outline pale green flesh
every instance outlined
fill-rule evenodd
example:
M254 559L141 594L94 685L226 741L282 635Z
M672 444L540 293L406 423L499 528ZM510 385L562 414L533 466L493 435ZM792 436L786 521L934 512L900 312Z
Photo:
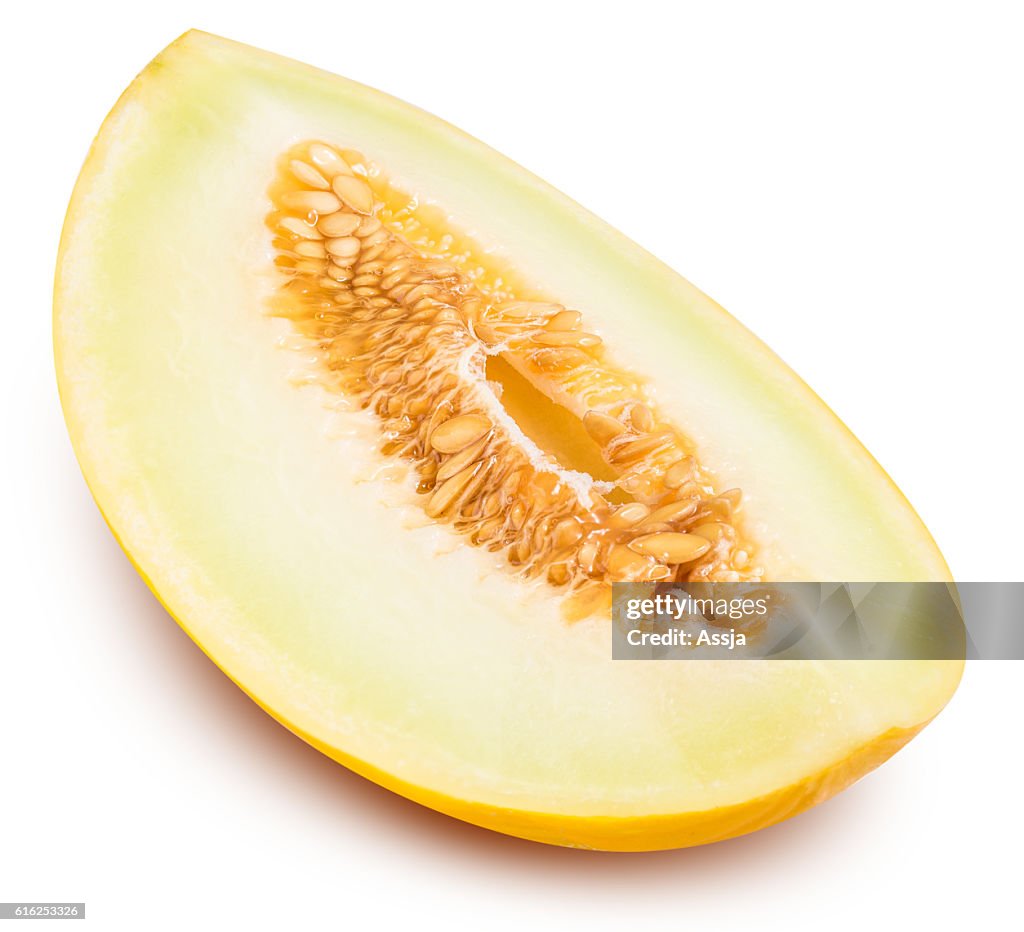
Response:
M932 717L956 686L959 665L931 663L613 663L606 620L566 626L544 588L528 588L441 528L427 526L401 486L370 478L383 462L373 451L370 415L331 411L321 389L292 385L302 359L277 344L290 327L265 315L264 301L273 288L266 191L280 152L311 137L360 149L407 189L428 194L485 247L497 248L544 294L582 311L622 364L652 379L660 407L691 436L725 487L742 487L764 561L774 577L857 580L947 578L942 558L904 499L841 424L777 358L692 286L564 197L474 140L415 109L345 80L209 36L190 32L143 74L106 128L75 192L58 273L56 340L66 414L89 485L122 543L173 613L224 669L282 718L323 742L408 782L462 799L569 815L634 815L696 811L743 801L817 772L892 727L912 727Z

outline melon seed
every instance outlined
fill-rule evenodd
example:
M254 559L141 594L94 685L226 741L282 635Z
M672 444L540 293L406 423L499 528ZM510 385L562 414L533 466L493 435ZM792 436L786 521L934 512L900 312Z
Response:
M344 236L346 237L332 238L327 240L326 247L328 253L335 257L342 259L351 259L358 255L360 247L359 240L352 236Z
M569 330L565 331L550 331L544 330L532 334L531 339L535 343L546 346L571 346L587 348L599 345L601 341L600 337L593 334Z
M282 196L282 203L287 207L307 212L313 212L321 216L331 214L341 209L341 201L333 194L328 191L306 191L291 192Z
M326 191L330 188L330 184L318 170L307 162L297 159L293 159L290 163L290 168L295 177L302 183L312 188Z
M449 458L439 469L436 477L438 481L443 481L458 473L467 466L473 463L482 455L487 443L486 435L476 442L471 444Z
M628 546L636 552L651 556L664 563L675 564L687 563L706 553L710 548L710 543L702 537L684 533L664 532L646 535L635 539Z
M551 331L567 331L577 329L581 324L582 320L582 316L579 311L573 310L564 310L554 315L546 324L547 329Z
M584 416L582 420L584 427L593 439L603 446L625 432L626 428L621 422L607 415L597 411L589 411Z
M359 225L359 219L357 215L346 213L334 213L319 219L317 226L320 232L327 237L345 237L351 235Z
M337 175L332 181L332 187L338 198L354 210L367 215L373 208L373 196L367 184L357 177L346 175Z
M484 436L492 427L491 421L483 415L468 414L451 418L438 426L430 435L430 444L437 452L450 454L457 453Z

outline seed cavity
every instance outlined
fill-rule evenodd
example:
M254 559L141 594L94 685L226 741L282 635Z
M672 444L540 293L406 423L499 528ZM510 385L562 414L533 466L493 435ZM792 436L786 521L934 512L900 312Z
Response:
M531 300L512 269L499 267L477 246L448 227L444 215L391 186L386 175L355 152L315 140L285 153L270 192L274 207L268 218L282 281L271 308L319 347L323 382L373 412L379 421L381 453L411 462L425 515L449 525L469 543L502 555L513 572L565 590L564 616L573 620L607 608L610 581L756 580L763 576L751 541L742 533L742 495L738 489L719 491L685 435L661 417L639 378L615 365L600 335L584 328L584 312L551 301ZM487 380L487 360L496 354L520 378L556 404L581 413L579 441L594 444L594 456L612 478L598 480L538 447L501 406L502 384Z

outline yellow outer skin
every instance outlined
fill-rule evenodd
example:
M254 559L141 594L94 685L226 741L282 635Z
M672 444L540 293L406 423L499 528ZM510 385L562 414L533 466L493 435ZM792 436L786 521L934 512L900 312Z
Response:
M739 804L702 811L629 818L599 817L579 817L490 806L449 796L402 780L319 740L291 723L247 689L209 653L181 618L177 618L122 542L115 528L108 522L108 527L147 586L176 622L233 683L271 717L314 748L355 773L396 794L467 823L523 839L559 846L615 852L643 852L693 847L738 837L791 818L833 797L885 762L923 729L931 719L911 728L893 728L826 768L788 786Z
M908 730L892 730L838 763L791 786L738 805L697 812L624 819L592 817L587 818L489 808L406 785L305 736L299 735L333 759L374 782L417 802L470 823L529 840L561 846L621 852L639 852L682 848L722 841L759 830L796 815L830 798L888 759L922 729L924 725Z
M674 849L713 843L750 833L797 815L832 797L887 760L916 735L927 723L912 729L893 729L835 764L792 785L741 804L704 811L630 818L580 817L489 807L470 801L457 799L406 783L324 744L277 719L314 747L342 765L385 788L421 804L475 825L525 839L559 846L622 852L638 852ZM275 717L273 710L260 706Z
M400 795L470 823L518 837L558 845L620 851L640 851L685 847L727 839L776 823L831 797L886 760L926 725L930 718L911 727L890 729L825 768L777 790L736 804L707 810L634 817L587 817L491 806L469 799L461 799L404 781L319 740L296 726L247 690L192 633L184 618L177 617L131 554L118 529L108 520L111 530L148 585L180 625L243 690L268 713L318 750L359 774ZM65 397L67 388L63 378L62 345L55 341L56 364L69 430L78 456L84 447L79 439L84 428L71 418ZM108 139L102 128L81 175L85 178L103 162ZM135 84L123 96L104 124L105 128L134 93ZM61 314L62 285L59 275L56 284L55 316ZM67 213L69 218L84 207L77 203L78 188ZM92 485L86 463L82 463L86 481ZM62 258L67 245L66 230L61 247ZM104 505L92 490L102 512Z
M265 710L309 744L347 768L389 790L428 807L475 825L525 839L559 846L622 852L639 852L684 848L722 841L759 830L804 812L838 793L887 760L915 736L927 723L908 729L892 729L839 762L792 785L741 804L704 811L630 818L578 817L483 806L472 801L461 800L405 783L290 726L251 696Z

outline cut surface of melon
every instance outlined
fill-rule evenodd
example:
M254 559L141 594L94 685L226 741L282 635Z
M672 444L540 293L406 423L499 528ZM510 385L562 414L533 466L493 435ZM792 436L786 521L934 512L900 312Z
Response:
M955 689L963 665L947 661L612 661L608 614L595 610L610 579L946 580L949 572L925 528L880 468L817 397L757 339L681 277L537 178L437 118L347 80L206 34L191 31L165 50L132 84L103 126L76 186L61 245L55 299L56 363L68 426L87 481L114 534L161 601L218 665L270 713L330 756L403 795L482 826L551 843L632 851L704 843L760 828L828 797L883 761L937 713Z

